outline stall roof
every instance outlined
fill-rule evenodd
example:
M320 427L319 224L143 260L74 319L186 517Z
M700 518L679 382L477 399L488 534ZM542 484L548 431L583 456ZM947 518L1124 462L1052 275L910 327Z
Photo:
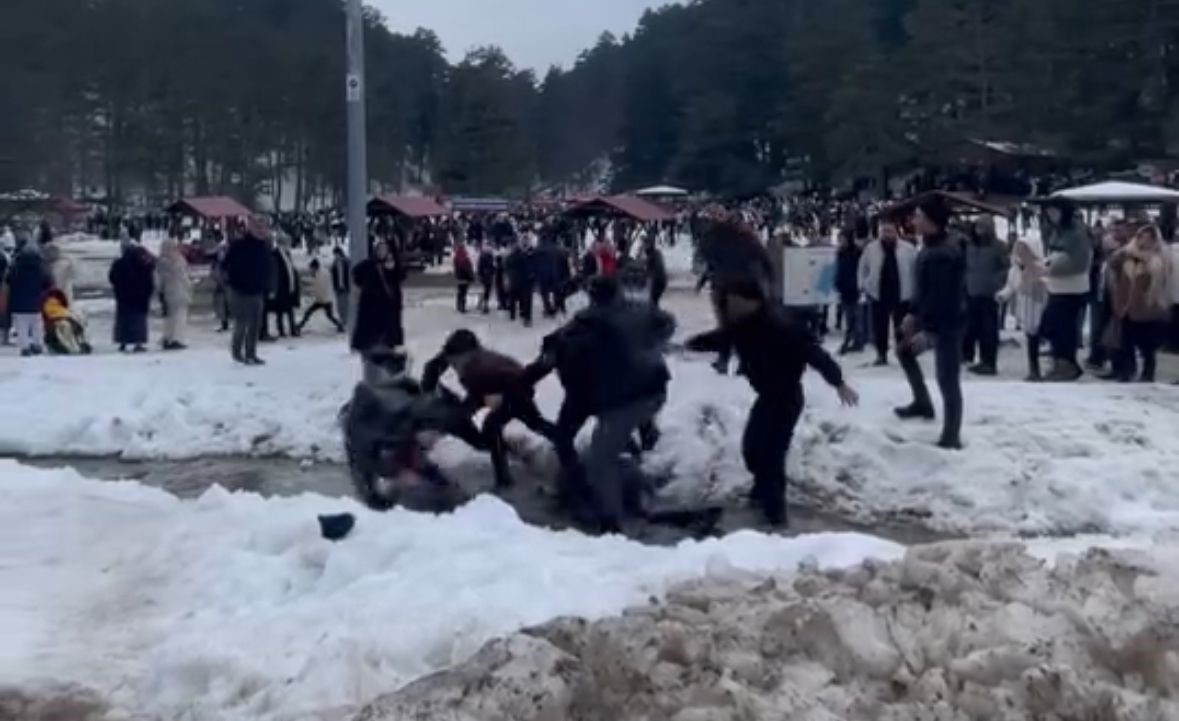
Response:
M231 197L223 196L202 197L182 198L168 207L167 212L194 215L209 220L249 216L252 212L248 208Z
M458 212L508 212L512 206L512 201L503 198L489 197L471 197L457 196L449 199L449 204L452 209Z
M941 196L952 210L967 213L984 213L1002 217L1010 215L1011 209L971 194L965 193L936 190L920 194L887 207L878 213L878 217L892 218L910 213L923 201L932 196Z
M1064 198L1078 203L1097 204L1142 203L1179 203L1179 191L1159 186L1121 181L1109 181L1063 190L1052 194L1051 198Z
M574 204L567 212L576 215L592 215L596 214L617 215L622 215L641 222L657 222L672 219L674 215L661 207L649 201L630 195L618 195L606 197L594 197Z
M384 214L399 215L414 219L443 216L447 215L446 209L430 198L417 196L382 195L372 198L368 205L368 212L375 215Z
M642 189L634 192L634 195L639 196L662 197L682 197L690 194L687 190L673 186L667 185L660 185Z

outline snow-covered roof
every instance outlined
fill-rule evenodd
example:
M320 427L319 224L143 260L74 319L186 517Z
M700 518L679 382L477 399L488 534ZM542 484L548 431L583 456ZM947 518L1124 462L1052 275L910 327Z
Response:
M658 185L636 191L632 194L639 196L685 196L689 194L687 190L673 186L667 185Z
M1090 203L1152 203L1179 202L1179 191L1159 186L1121 181L1108 181L1060 191L1053 193L1052 197L1069 199L1077 202Z

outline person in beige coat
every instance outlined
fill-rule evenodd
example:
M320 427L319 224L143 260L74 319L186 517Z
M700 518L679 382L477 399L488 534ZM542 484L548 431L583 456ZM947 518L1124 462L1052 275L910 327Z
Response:
M164 301L166 312L162 344L163 350L181 350L186 348L186 341L189 312L192 301L192 285L187 261L176 238L170 237L162 242L157 267L158 285Z
M1114 379L1127 383L1134 378L1139 355L1143 361L1139 382L1153 383L1155 379L1157 353L1163 342L1171 310L1172 259L1169 249L1163 244L1158 226L1148 225L1140 229L1128 245L1113 255L1108 261L1107 274L1113 306L1114 329L1107 329L1107 336L1116 355Z

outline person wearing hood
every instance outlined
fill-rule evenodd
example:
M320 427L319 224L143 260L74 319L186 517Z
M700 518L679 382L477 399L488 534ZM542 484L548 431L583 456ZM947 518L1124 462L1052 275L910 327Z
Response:
M768 298L765 287L751 278L726 281L716 288L720 328L691 339L685 344L690 351L715 353L735 352L740 362L740 370L756 393L756 400L750 411L742 443L745 465L754 479L750 500L760 508L771 525L786 525L786 458L796 426L805 404L802 377L807 367L817 370L826 382L834 388L845 405L852 406L858 403L858 395L846 384L840 366L823 348L805 324L789 315L785 309Z
M1045 380L1057 382L1075 381L1083 374L1077 358L1080 341L1081 319L1089 298L1090 282L1089 271L1094 250L1090 237L1080 220L1076 206L1070 200L1054 199L1046 208L1046 280L1049 296L1042 323L1043 332L1051 344L1055 366Z
M45 263L50 275L53 287L59 290L65 295L68 304L72 305L75 297L76 269L72 259L64 255L59 244L51 241L42 247Z
M37 245L25 239L18 241L18 247L8 272L8 311L11 315L11 323L21 355L25 357L42 354L41 340L43 336L41 313L41 301L44 293L50 288L51 282L41 254Z
M122 254L111 266L108 277L114 291L116 306L116 314L114 330L114 341L119 347L120 352L127 352L130 345L135 353L145 352L148 341L148 317L151 302L155 289L155 261L145 248L129 241L124 241Z
M1108 272L1113 321L1121 324L1120 342L1115 350L1116 355L1114 379L1124 382L1133 380L1139 354L1142 360L1139 382L1154 383L1156 374L1157 353L1163 342L1167 323L1171 312L1171 255L1163 243L1158 226L1148 225L1140 229L1129 244L1112 255L1108 262Z
M157 276L167 312L165 318L162 345L163 350L182 350L187 347L185 343L190 309L192 301L192 284L187 260L182 252L179 240L174 237L168 237L161 243L159 260L157 266Z
M402 283L406 275L400 260L388 243L379 239L374 243L371 257L357 264L353 270L353 282L358 291L356 319L351 338L352 349L365 356L377 349L389 349L404 346L405 336L402 317L403 307Z
M1007 249L997 237L994 221L988 217L976 221L972 229L972 235L965 249L967 303L967 320L964 341L964 358L966 363L973 363L977 349L979 362L969 370L976 375L997 376L997 359L1000 339L999 308L996 297L1006 284L1011 263Z
M919 203L912 222L924 241L916 263L915 296L911 311L902 323L903 340L898 355L913 394L914 401L908 406L896 409L895 414L901 419L934 419L935 412L918 359L919 354L930 348L934 349L937 382L943 398L943 427L938 446L949 451L961 449L961 429L964 410L960 379L963 329L965 317L965 263L961 237L949 232L950 210L940 198L934 197Z

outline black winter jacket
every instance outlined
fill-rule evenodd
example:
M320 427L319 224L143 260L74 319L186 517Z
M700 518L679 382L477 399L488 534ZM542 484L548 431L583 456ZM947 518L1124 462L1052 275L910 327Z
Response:
M916 276L915 293L911 308L921 330L929 333L956 332L963 327L965 316L966 283L965 278L966 268L962 237L944 234L925 238L917 259L915 271Z
M108 277L113 289L116 302L116 312L147 314L150 309L150 304L154 291L154 265L146 251L141 248L134 248L127 251L112 264Z
M227 284L232 290L242 295L253 296L266 296L273 290L271 285L274 280L274 260L270 246L266 241L247 234L230 242L223 265Z
M827 383L835 387L842 385L843 375L838 363L828 354L805 326L793 318L783 309L766 305L752 316L739 323L697 336L688 341L687 346L690 350L701 352L720 352L736 351L740 361L741 372L759 395L786 398L802 397L801 378L808 366L819 372Z

